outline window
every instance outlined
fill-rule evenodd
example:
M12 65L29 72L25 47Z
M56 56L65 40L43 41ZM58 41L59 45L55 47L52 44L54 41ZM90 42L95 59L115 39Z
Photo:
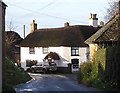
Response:
M48 53L48 49L50 48L47 47L43 47L43 54L47 54Z
M90 59L90 53L88 52L87 51L86 55L88 62Z
M29 53L31 54L35 54L35 48L33 47L31 48L29 48Z
M71 47L71 56L79 56L79 47Z
M35 65L38 66L42 66L44 64L41 62L39 62Z

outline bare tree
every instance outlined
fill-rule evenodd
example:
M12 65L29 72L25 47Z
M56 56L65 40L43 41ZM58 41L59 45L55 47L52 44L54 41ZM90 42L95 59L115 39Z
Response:
M106 11L105 20L106 22L110 20L115 14L117 11L118 13L119 5L119 0L110 0L108 1L109 7L109 9L108 7Z
M7 27L8 32L9 31L13 31L17 29L17 26L14 25L12 20L12 18L10 22L8 22Z
M22 39L19 34L13 31L8 31L5 33L6 43L6 56L11 57L9 58L14 59L14 51L16 51L16 46L14 45L18 45L22 40Z
M10 33L12 34L8 34L6 31L6 42L7 44L11 44L17 41L19 37L15 35L17 34L16 33L11 31Z
M16 42L20 43L18 42L22 40L22 39L19 34L13 31L7 31L5 34L6 42L8 45L15 44L16 44Z

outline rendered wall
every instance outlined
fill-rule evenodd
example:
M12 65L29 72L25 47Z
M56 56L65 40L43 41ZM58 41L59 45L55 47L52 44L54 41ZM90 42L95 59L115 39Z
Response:
M90 50L90 61L92 62L95 51L97 51L98 47L98 45L96 44L89 44Z
M88 60L86 55L89 51L89 48L87 47L83 47L79 48L79 56L71 56L71 47L66 47L60 46L62 47L49 47L49 52L55 52L59 55L60 59L61 60L57 60L54 62L56 62L58 67L68 67L68 64L72 62L70 61L73 59L79 59L79 65L84 62L88 62L90 60ZM24 68L26 68L26 60L37 60L38 62L42 62L45 57L47 54L43 54L43 52L42 47L35 47L35 54L29 54L29 48L27 47L21 47L21 66Z

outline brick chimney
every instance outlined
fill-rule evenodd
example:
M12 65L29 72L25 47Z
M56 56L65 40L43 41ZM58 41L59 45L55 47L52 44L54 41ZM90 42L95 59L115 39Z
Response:
M37 23L36 25L35 20L33 20L33 23L31 25L31 32L35 31L36 29L37 31Z
M89 26L97 27L98 25L98 21L97 14L94 14L90 13L89 24Z

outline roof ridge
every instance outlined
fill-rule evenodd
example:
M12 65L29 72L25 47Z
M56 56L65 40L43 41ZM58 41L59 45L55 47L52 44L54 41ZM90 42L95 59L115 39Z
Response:
M40 31L45 30L43 31L47 30L45 31L50 30L55 30L59 29L57 30L62 29L69 29L73 27L78 27L82 26L87 27L92 27L88 25L70 25L72 26L64 27L52 28L44 28L38 29L35 31Z

